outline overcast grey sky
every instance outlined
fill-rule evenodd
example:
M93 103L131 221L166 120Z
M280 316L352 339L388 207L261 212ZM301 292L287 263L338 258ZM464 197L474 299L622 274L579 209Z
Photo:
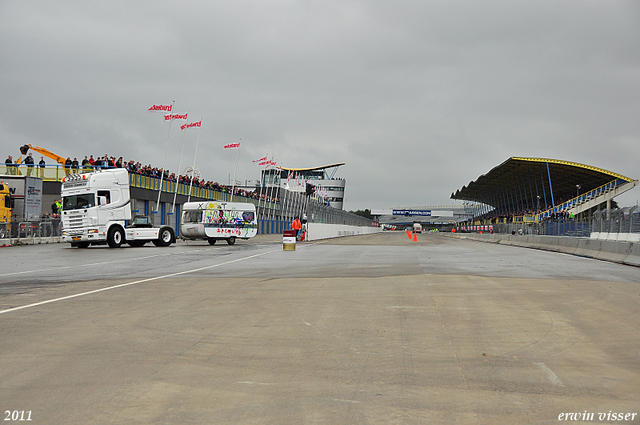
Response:
M286 167L309 167L344 162L337 175L347 179L345 210L457 203L449 199L450 194L513 155L572 160L640 179L640 1L397 1L304 1L134 1L0 0L0 154L18 156L20 144L40 145L62 156L113 155L160 167L163 163L168 127L160 114L146 112L151 105L175 103L175 112L190 112L189 122L202 119L197 165L206 179L226 183L234 170L236 151L223 150L222 145L242 139L237 179L258 179L260 170L252 161L267 154ZM167 168L177 172L182 136L174 122L170 135ZM188 130L182 168L192 163L198 130ZM619 199L623 205L633 205L640 196L638 187Z

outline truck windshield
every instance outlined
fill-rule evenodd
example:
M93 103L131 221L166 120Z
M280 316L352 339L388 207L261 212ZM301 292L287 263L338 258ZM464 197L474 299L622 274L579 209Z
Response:
M63 210L69 210L82 209L89 208L95 206L95 199L94 194L83 194L81 195L77 195L67 196L63 198Z

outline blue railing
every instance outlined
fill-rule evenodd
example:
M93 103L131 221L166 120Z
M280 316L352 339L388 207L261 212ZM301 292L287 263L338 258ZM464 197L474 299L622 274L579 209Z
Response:
M554 207L542 212L536 216L537 221L541 221L552 216L556 212L568 210L610 191L625 182L625 180L617 179L578 196L562 203Z

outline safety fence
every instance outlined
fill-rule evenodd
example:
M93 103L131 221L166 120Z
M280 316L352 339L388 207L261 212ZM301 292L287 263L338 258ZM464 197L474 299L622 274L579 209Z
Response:
M490 233L520 235L537 235L562 236L589 237L593 234L605 234L609 239L622 240L626 238L611 236L613 235L640 234L640 212L637 206L608 211L604 210L595 212L591 218L580 218L553 220L548 220L538 223L534 222L516 221L509 223L496 223L489 225L479 225L457 226L456 231L464 233Z
M307 210L307 220L312 223L335 224L364 227L379 227L378 223L372 220L343 210L339 210L325 205L316 201L311 200L308 205Z
M617 210L612 210L608 215L606 211L600 211L595 213L592 220L592 232L605 233L614 233L618 234L627 233L640 233L640 215L638 209L638 205L630 208L625 208Z
M590 234L590 224L586 221L575 220L571 221L553 220L549 220L541 223L526 223L522 222L502 223L498 223L487 225L478 225L460 226L456 227L456 232L467 233L490 233L520 235L538 235L561 236L569 236L588 237Z
M500 223L493 225L493 233L529 235L569 236L586 237L590 236L590 224L588 220L548 220L543 222L537 223L516 222L512 223Z
M12 219L6 222L0 222L0 239L17 238L25 239L42 238L61 236L62 232L62 224L60 219L51 219L47 218L47 219L29 221Z

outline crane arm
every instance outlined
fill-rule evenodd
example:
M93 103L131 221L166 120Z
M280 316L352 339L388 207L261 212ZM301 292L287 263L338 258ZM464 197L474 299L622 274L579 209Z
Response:
M64 166L66 159L46 149L41 147L28 144L20 147L20 150L23 155L26 155L29 149L30 149L56 161L60 164ZM19 157L15 164L20 164L22 161L22 157Z

